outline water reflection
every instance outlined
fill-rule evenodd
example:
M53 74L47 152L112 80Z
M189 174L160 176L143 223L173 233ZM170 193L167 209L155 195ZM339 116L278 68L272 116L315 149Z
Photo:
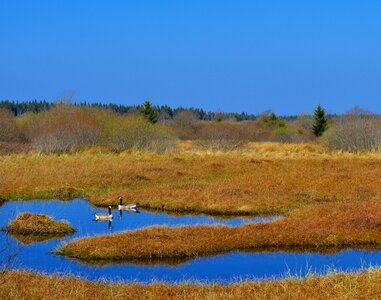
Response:
M68 235L66 234L58 234L38 235L25 235L13 233L9 233L9 237L10 236L16 239L17 241L26 246L34 243L47 241L53 239L61 239L66 236Z
M123 216L123 212L128 214L129 213L139 213L141 212L137 209L129 209L127 210L119 209L119 218L121 219Z

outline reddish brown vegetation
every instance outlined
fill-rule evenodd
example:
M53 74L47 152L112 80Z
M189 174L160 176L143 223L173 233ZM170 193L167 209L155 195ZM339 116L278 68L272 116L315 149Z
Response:
M61 152L70 151L81 146L92 146L100 143L101 128L96 118L84 109L63 104L57 106L50 111L31 116L31 120L24 122L22 126L23 130L31 143L34 149L43 151L54 152Z
M6 155L20 153L25 153L30 151L31 150L31 146L30 145L26 143L14 142L0 142L0 155Z
M70 277L47 276L18 271L6 272L0 275L0 298L5 300L22 299L39 299L43 300L58 299L155 299L159 300L163 299L245 299L356 299L381 299L381 269L376 269L356 274L335 274L323 277L310 277L304 280L288 279L277 281L255 282L244 282L225 286L218 284L204 285L188 283L172 285L161 283L155 283L150 285L132 284L115 284L93 283Z
M29 212L24 212L16 217L16 219L11 222L6 229L8 233L9 232L13 234L30 235L43 235L60 234L64 234L73 233L75 230L70 225L65 222L52 220L49 216L41 214L33 214Z
M101 260L116 260L174 258L191 257L233 250L254 249L305 249L323 251L327 248L381 245L381 202L377 201L358 202L312 204L290 212L286 218L271 223L261 224L252 224L234 228L222 226L200 226L175 228L157 227L111 235L86 238L70 242L59 251L62 254L82 259Z
M23 139L22 135L18 127L17 127L14 115L9 111L8 110L0 109L0 142L17 143L21 142ZM0 144L0 148L1 150L1 146Z
M71 198L82 195L88 196L91 202L100 206L115 205L117 197L121 194L132 201L139 202L146 208L201 212L219 214L245 214L284 213L290 210L313 202L328 201L374 200L381 197L380 184L381 162L378 158L335 156L320 153L311 145L304 146L269 144L253 149L251 153L214 155L185 153L158 155L143 153L128 153L98 152L94 150L73 155L14 155L0 157L0 197L7 199L28 198L47 198L56 197Z

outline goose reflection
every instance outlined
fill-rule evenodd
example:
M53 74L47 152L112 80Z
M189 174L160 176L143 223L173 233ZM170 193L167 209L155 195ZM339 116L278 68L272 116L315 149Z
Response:
M107 222L108 226L108 228L111 232L112 228L112 220L107 220L109 221L105 220L95 220L95 219L92 221L99 222Z
M137 209L119 209L119 219L122 219L123 215L123 211L127 213L139 213L141 212Z

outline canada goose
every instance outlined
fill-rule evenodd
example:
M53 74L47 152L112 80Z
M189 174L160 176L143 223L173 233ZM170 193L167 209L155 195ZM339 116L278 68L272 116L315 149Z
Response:
M101 221L112 220L113 216L111 210L111 206L109 206L108 209L109 210L108 214L106 213L97 213L93 214L95 215L95 220L97 221Z
M119 201L118 210L119 210L135 211L136 212L139 207L139 203L134 203L126 205L123 205L123 200L122 196L119 196Z

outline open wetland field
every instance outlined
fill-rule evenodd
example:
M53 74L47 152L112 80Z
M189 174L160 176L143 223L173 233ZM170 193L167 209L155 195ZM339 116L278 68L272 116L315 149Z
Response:
M141 299L243 298L366 298L379 297L381 293L379 286L381 258L381 153L352 154L326 152L318 145L257 143L240 152L214 153L192 151L185 148L175 153L159 154L130 151L114 152L99 148L88 149L70 154L42 154L33 152L0 156L0 228L0 259L4 269L0 276L0 298L8 299L23 298L86 298ZM139 203L139 209L118 210L118 198L121 194L125 203ZM95 213L103 213L106 218L96 221ZM108 206L111 206L112 218L108 217ZM40 282L26 285L25 282Z
M69 299L151 300L236 299L381 299L381 38L381 1L30 1L0 1L0 188L0 300Z

